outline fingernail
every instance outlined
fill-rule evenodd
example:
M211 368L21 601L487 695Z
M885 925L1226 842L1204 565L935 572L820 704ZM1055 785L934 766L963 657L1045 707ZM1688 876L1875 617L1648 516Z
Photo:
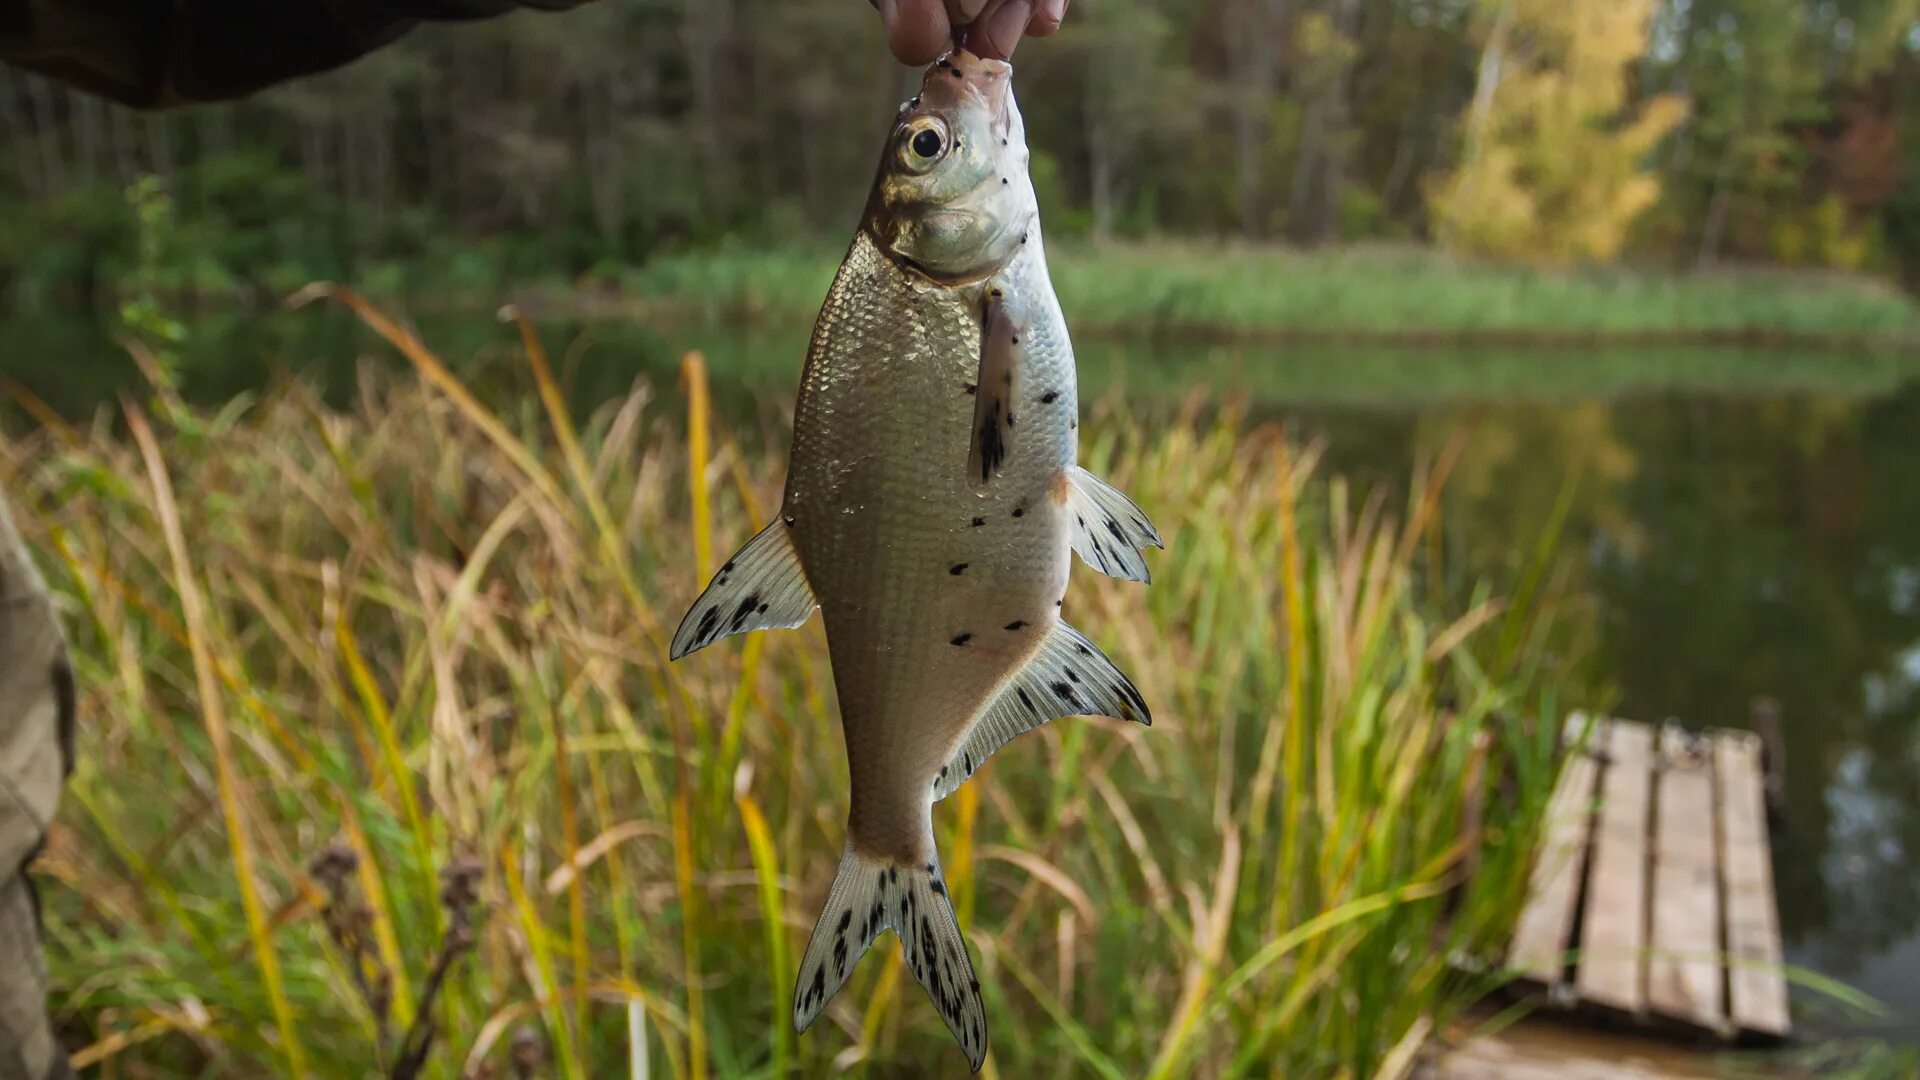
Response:
M988 17L983 35L993 57L1003 59L1010 58L1032 14L1031 0L1009 0Z

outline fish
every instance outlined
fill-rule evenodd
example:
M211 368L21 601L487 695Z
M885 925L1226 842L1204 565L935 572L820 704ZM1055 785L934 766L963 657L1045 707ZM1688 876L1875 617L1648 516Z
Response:
M1098 715L1150 725L1151 711L1137 687L1097 646L1061 619L1073 553L1106 575L1148 582L1144 552L1165 542L1136 502L1077 465L1078 407L1073 347L1047 269L1023 123L1012 90L1012 66L960 49L935 62L892 121L871 195L814 326L800 386L781 513L720 568L681 622L669 650L675 660L735 633L800 626L821 611L842 721L849 778L848 830L838 870L797 973L791 1021L803 1033L836 995L879 934L890 929L901 938L905 960L977 1073L988 1052L987 1010L937 854L931 811L1011 739L1057 718Z

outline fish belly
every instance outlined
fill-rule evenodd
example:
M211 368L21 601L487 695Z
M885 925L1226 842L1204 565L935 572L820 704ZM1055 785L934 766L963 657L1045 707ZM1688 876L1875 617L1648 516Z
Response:
M982 484L967 469L984 284L957 288L939 286L893 264L861 233L847 257L819 317L798 402L785 506L801 561L823 612L847 745L851 792L849 841L858 851L911 864L926 863L933 779L994 692L1033 655L1058 618L1070 561L1065 471L1075 458L1075 410L1072 354L1037 244L992 280L1020 307L1022 330L1013 444L1001 474Z

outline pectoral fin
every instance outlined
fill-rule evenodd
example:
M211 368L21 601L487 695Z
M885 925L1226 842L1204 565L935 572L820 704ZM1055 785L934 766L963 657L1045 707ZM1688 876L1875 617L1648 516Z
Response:
M810 617L817 604L792 543L791 528L782 520L776 520L751 539L722 567L682 621L671 642L670 657L673 661L729 635L756 630L798 627Z
M1003 290L996 287L989 289L983 312L979 370L975 392L975 405L967 472L976 484L987 485L999 474L1012 448L1016 416L1014 411L1018 368L1018 331L1006 307Z
M1130 498L1077 465L1068 470L1072 546L1084 561L1107 575L1123 579L1144 582L1150 581L1150 574L1142 553L1146 547L1165 548L1163 540L1148 518Z
M1017 736L1057 718L1075 716L1104 716L1151 725L1150 709L1129 678L1080 632L1063 622L1058 622L1033 658L1006 685L969 728L960 745L937 776L933 790L936 802L952 793L999 748Z

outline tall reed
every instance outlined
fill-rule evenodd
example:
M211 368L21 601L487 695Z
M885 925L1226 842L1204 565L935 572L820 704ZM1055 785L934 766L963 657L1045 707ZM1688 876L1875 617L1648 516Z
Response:
M781 464L709 422L701 365L687 364L695 409L640 386L577 424L567 413L532 327L522 327L538 399L485 403L401 325L344 294L411 361L417 379L364 376L349 407L333 410L297 381L209 412L168 397L77 429L53 421L9 444L4 466L70 618L87 727L63 822L43 863L60 1015L84 1062L135 1075L385 1074L422 1008L433 1022L432 1075L817 1076L833 1065L874 1075L962 1075L965 1064L888 949L876 950L814 1032L796 1040L786 1026L792 965L829 880L842 835L845 784L830 672L818 626L722 645L668 666L662 636L700 586L700 563L742 542L776 505ZM1095 720L1060 721L1011 745L936 815L994 1019L993 1076L1366 1076L1395 1070L1481 987L1472 962L1493 961L1515 915L1555 763L1565 638L1545 589L1505 605L1491 591L1436 604L1438 472L1400 500L1315 477L1311 449L1200 402L1150 423L1107 408L1089 417L1084 458L1149 508L1170 541L1148 590L1077 571L1066 614L1114 655L1156 706L1152 730ZM470 876L482 910L464 954L465 910L446 906L448 868ZM323 890L308 866L338 844L355 869ZM319 909L345 892L362 937L342 936Z

